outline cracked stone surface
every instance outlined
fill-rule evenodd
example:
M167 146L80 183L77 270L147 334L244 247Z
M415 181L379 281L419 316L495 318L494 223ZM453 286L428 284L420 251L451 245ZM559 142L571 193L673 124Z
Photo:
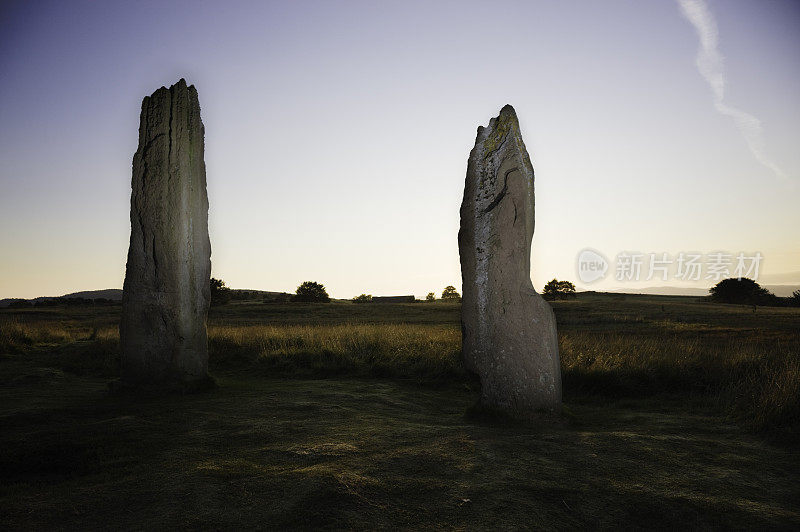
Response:
M121 381L127 384L148 384L169 381L192 382L207 379L208 361L206 321L210 299L210 244L208 230L208 204L204 158L204 132L196 88L181 80L169 88L162 87L142 101L138 148L133 158L131 209L131 232L123 294L123 309L120 332L122 354Z
M460 212L459 250L463 285L462 315L463 359L466 368L479 376L481 383L480 408L500 411L517 418L533 418L542 412L559 412L561 407L561 379L555 318L550 306L534 289L530 277L531 242L534 230L534 170L522 138L516 113L510 105L506 105L487 127L479 127L475 145L469 156L464 195Z

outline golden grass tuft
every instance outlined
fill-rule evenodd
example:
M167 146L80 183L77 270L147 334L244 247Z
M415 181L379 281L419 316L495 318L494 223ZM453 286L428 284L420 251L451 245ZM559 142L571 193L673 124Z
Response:
M47 322L25 322L14 319L0 321L0 353L13 353L38 344L62 344L74 340L73 334L65 326L57 325Z
M285 371L347 373L435 379L445 376L462 373L458 359L460 351L460 331L441 325L397 324L336 324L332 325L295 325L273 326L257 325L208 327L212 360L218 365L232 359L247 360Z

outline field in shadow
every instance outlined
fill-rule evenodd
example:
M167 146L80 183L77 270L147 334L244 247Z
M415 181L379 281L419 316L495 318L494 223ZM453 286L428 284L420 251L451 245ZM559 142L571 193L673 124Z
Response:
M650 528L705 527L790 528L799 524L800 461L788 448L772 445L709 413L663 402L579 402L570 404L571 418L563 423L531 428L467 422L463 414L475 396L461 387L432 390L391 381L331 380L221 379L218 390L206 394L139 401L106 397L102 383L52 371L36 380L3 387L1 424L2 524L38 528L122 526L132 528L245 526L250 527L481 527L492 528L637 526Z
M204 394L141 399L107 396L106 383L116 372L115 312L86 308L3 311L0 344L0 528L230 528L597 528L745 528L796 529L800 524L800 460L791 409L796 407L796 392L785 388L779 416L759 425L743 406L762 400L770 370L797 362L798 313L792 309L758 310L723 305L707 306L688 299L631 298L585 295L575 301L557 303L564 366L566 414L563 421L528 427L472 420L463 415L476 398L476 386L458 366L458 307L438 304L381 307L338 304L328 306L240 303L211 311L212 363L219 387ZM746 367L762 367L763 374L747 374Z

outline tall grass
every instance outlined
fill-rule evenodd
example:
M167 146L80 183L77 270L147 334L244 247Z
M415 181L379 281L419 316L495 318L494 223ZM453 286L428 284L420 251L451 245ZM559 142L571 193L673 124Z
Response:
M703 335L666 326L633 335L622 330L599 333L569 329L560 333L560 349L565 396L641 397L667 393L703 396L753 429L766 429L796 423L800 417L800 340L799 336L739 335ZM461 335L456 325L380 324L260 325L209 325L210 359L213 371L248 371L265 375L326 377L336 375L371 376L413 379L419 382L470 382L460 361ZM112 377L117 376L119 337L115 327L99 329L51 322L31 323L9 320L0 323L0 354L46 354L55 365L73 373Z
M23 322L15 319L0 321L0 354L17 353L36 345L43 344L62 344L74 340L72 332L62 325L55 325L45 322Z
M758 358L743 360L719 395L719 402L751 429L760 430L778 428L800 424L800 355L796 345L792 350L776 351L769 356Z
M600 395L608 397L642 397L665 393L705 396L755 429L771 428L800 418L800 341L777 338L726 338L702 336L686 337L666 329L661 333L630 335L615 333L568 332L560 334L560 349L565 396ZM465 380L467 375L460 361L461 338L459 330L453 327L403 324L358 324L352 325L280 326L213 326L209 328L212 361L218 369L247 362L284 375L328 375L347 374L412 378L420 381Z
M767 429L800 422L800 339L754 338L682 337L678 335L632 335L577 333L562 333L560 337L560 351L565 392L570 394L581 393L609 395L616 397L644 396L662 393L688 393L711 398L719 407L738 418L752 429Z
M212 363L219 368L233 362L248 362L283 373L307 375L338 374L345 373L363 375L405 377L428 381L467 376L459 363L460 345L460 331L447 326L399 324L338 324L334 325L236 326L212 326L208 329Z

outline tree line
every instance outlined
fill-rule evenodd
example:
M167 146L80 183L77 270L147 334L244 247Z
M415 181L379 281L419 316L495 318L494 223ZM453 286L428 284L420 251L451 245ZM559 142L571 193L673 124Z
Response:
M763 306L791 306L800 307L800 290L795 291L789 298L781 298L762 287L755 281L745 278L732 278L722 280L709 290L709 296L703 299L713 302ZM298 286L294 294L284 293L271 296L263 296L264 300L276 302L309 302L326 303L331 299L324 285L314 281L305 281ZM254 299L260 293L254 292L232 290L220 279L212 278L210 284L212 305L221 305L237 299ZM571 282L554 279L545 284L542 293L544 299L551 301L572 299L576 297L576 286ZM454 286L450 285L444 288L438 300L449 301L461 301L461 296ZM355 303L369 303L373 301L373 295L364 293L351 299ZM438 301L435 292L429 292L425 298L426 302ZM78 301L66 301L67 304L78 304ZM93 301L98 305L98 300Z

